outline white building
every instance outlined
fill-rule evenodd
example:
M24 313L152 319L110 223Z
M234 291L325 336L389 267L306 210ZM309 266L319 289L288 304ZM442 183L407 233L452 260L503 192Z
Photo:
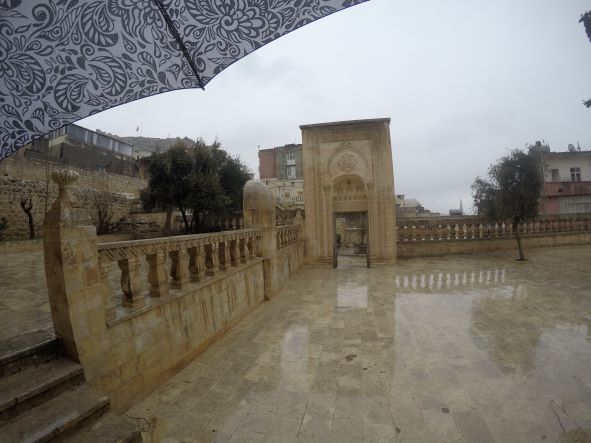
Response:
M543 213L548 215L555 214L591 213L591 151L575 150L571 144L568 152L550 152L544 153L544 194L542 202Z

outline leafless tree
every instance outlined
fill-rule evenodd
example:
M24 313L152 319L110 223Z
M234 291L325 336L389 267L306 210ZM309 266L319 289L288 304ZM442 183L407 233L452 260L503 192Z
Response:
M29 239L35 239L35 230L33 217L32 213L33 205L32 201L32 197L23 195L21 195L20 201L20 205L22 209L26 214L28 218L29 230Z
M98 193L94 195L94 203L98 218L97 231L97 235L101 235L109 233L111 230L111 222L113 215L111 204L110 200L108 195L104 193Z

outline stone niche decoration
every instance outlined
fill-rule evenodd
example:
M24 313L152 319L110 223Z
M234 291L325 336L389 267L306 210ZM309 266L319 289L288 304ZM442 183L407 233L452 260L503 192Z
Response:
M370 259L372 264L385 263L394 263L396 256L393 165L389 127L390 119L372 119L300 126L302 133L302 143L304 170L304 195L306 215L305 224L306 250L306 260L310 263L332 263L334 235L333 213L367 212Z

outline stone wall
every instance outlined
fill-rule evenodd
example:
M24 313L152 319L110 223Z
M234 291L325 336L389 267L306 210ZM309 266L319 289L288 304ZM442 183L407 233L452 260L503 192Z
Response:
M101 392L109 396L111 404L116 411L123 412L191 361L264 300L263 270L262 259L257 259L239 268L186 289L181 293L113 322L98 325L94 333L79 341L79 347L88 351L81 359L87 380Z
M437 256L456 254L471 254L482 253L504 249L513 249L517 247L511 222L501 222L495 223L485 222L473 217L462 219L454 219L399 221L397 225L398 258L412 257ZM524 241L524 248L578 244L588 244L591 240L591 217L587 213L582 215L558 216L553 217L545 216L529 222L518 224L517 229Z
M28 238L28 218L20 206L20 200L23 195L32 197L33 202L33 216L37 236L41 235L43 220L46 212L57 195L57 187L49 178L52 170L62 168L64 166L30 159L14 156L0 161L0 215L8 218L8 227L4 234L5 239L21 239ZM123 217L127 217L132 208L132 202L139 197L140 190L147 186L147 181L142 179L69 167L80 175L73 191L77 199L90 223L96 224L98 216L96 210L95 195L103 198L109 203L113 216L111 221L115 222Z
M407 258L467 254L478 254L500 250L517 250L517 245L515 240L511 238L489 238L485 239L476 239L465 241L450 240L430 241L398 242L398 258ZM580 232L578 233L557 233L545 235L538 235L523 238L523 243L525 250L526 258L528 248L572 245L591 244L591 233L587 232Z

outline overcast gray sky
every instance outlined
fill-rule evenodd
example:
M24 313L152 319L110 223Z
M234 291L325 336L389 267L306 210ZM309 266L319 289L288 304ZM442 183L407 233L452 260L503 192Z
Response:
M158 137L177 136L202 137L211 142L217 137L228 151L237 154L256 172L258 165L257 149L301 141L300 124L390 116L396 193L418 198L427 208L445 213L462 199L465 209L471 209L470 185L477 174L484 174L489 164L508 150L544 138L554 151L565 151L569 143L580 142L583 149L591 149L591 111L580 103L591 96L591 46L578 19L591 5L590 0L498 0L489 2L469 0L427 0L417 1L373 0L315 22L270 44L229 67L211 82L205 90L177 91L131 103L79 121L86 128L104 130L120 135L133 135L141 123L143 136Z

